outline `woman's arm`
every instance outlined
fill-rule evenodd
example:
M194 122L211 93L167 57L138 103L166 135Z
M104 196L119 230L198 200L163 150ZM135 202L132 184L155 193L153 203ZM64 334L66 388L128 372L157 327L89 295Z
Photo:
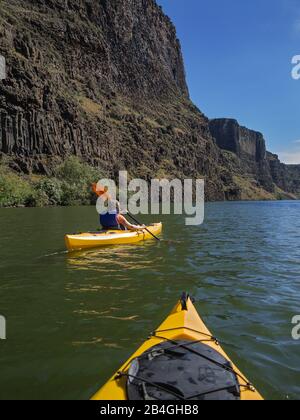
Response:
M134 225L128 222L126 218L122 215L120 213L117 217L117 220L119 224L125 227L130 230L144 230L145 228L144 224L143 226Z

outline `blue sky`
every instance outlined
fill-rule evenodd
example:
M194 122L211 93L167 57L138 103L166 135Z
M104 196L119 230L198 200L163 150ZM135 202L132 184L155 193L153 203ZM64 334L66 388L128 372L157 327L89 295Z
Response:
M178 36L181 41L191 98L209 118L224 117L236 118L241 124L264 133L269 151L279 154L282 161L289 163L300 163L300 80L294 80L291 75L293 66L291 62L293 56L300 55L300 0L254 0L250 1L234 0L156 0L171 18L177 29Z

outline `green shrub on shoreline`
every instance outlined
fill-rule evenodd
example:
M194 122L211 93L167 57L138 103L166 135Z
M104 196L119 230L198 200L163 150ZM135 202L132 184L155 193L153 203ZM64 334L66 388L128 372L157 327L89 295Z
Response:
M96 169L81 161L75 157L70 157L55 169L53 177L40 176L39 178L18 174L11 169L4 163L0 163L0 207L35 207L58 206L87 205L94 203L95 198L91 190L91 184L101 178L101 173Z
M28 182L4 166L0 166L0 207L8 207L25 206L28 204L28 200L34 193L34 189L32 185Z

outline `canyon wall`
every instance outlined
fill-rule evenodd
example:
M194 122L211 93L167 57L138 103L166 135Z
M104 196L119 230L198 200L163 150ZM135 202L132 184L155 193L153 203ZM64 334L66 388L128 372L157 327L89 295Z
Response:
M155 176L182 177L205 176L207 180L206 199L224 199L227 186L221 177L219 167L223 156L211 137L207 118L190 102L180 45L173 25L154 0L76 0L2 0L0 12L0 52L7 60L7 78L0 83L0 153L11 158L11 168L27 173L35 172L51 174L53 166L69 155L73 154L96 166L109 176L113 176L119 169L127 169L131 175L148 179Z
M300 196L300 165L288 165L281 163L278 156L266 151L266 143L263 134L239 125L237 121L233 119L215 119L210 121L210 130L218 145L221 149L235 154L239 160L239 174L253 179L257 181L258 185L270 193L276 193L276 187L284 192Z
M119 170L126 169L130 176L143 178L164 177L171 178L204 177L206 181L206 196L207 200L242 199L248 187L247 176L251 181L252 195L246 198L257 199L267 191L267 198L276 193L274 183L276 168L266 157L265 144L262 135L243 128L233 121L211 123L190 100L181 50L174 25L154 0L2 0L0 11L0 54L5 57L7 65L7 78L0 82L0 158L8 159L12 169L27 174L34 173L51 175L55 166L69 155L75 155L96 167L107 176L115 176ZM292 168L289 172L291 179L299 173ZM278 174L278 184L284 186L284 180ZM293 182L289 181L289 188L295 189Z

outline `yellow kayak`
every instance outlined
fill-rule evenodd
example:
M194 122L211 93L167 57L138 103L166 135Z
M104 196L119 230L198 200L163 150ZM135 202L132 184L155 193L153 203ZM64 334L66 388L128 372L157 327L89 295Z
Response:
M65 243L68 250L71 251L83 249L97 248L98 247L112 245L128 244L132 244L147 240L154 239L152 235L146 230L138 231L109 230L97 233L83 233L72 235L65 235ZM147 228L153 235L158 236L162 231L162 223L149 225Z
M213 400L263 400L262 396L230 360L217 341L211 334L201 319L194 306L190 297L184 294L169 316L162 324L137 351L99 391L93 396L92 400Z

